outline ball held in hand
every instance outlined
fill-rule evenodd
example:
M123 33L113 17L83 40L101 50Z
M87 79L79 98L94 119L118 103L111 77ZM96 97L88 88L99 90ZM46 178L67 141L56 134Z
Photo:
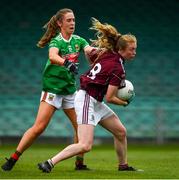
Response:
M117 96L118 97L123 100L126 100L130 102L134 97L135 96L134 87L132 83L133 82L128 81L130 80L125 80L125 82L126 86L120 89L118 89Z

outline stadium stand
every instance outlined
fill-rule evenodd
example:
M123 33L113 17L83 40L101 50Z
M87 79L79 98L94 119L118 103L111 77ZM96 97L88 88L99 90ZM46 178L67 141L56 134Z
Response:
M134 138L158 138L162 136L163 139L172 138L179 138L179 99L178 95L179 89L179 75L178 71L179 65L179 13L178 15L179 4L177 0L152 0L148 1L138 0L131 3L131 1L110 0L110 5L105 4L101 1L95 0L84 2L81 0L67 2L54 0L53 3L49 0L43 1L42 0L30 1L16 0L18 1L2 1L2 9L0 13L1 28L0 30L1 34L0 53L1 58L0 79L0 110L1 114L0 121L0 137L17 136L21 136L24 132L34 121L38 107L41 89L41 75L47 59L47 48L43 49L37 49L36 44L43 32L41 28L56 11L61 8L66 7L72 8L76 15L76 33L88 39L93 37L93 32L89 31L90 21L90 17L95 17L103 22L107 22L117 27L122 33L126 33L130 32L136 35L138 42L137 56L133 62L125 64L127 73L127 78L133 82L135 88L136 96L133 102L127 108L110 105L119 116L127 128L129 137ZM57 111L50 124L43 136L58 137L68 137L72 135L72 129L68 120L61 111ZM98 137L108 137L109 133L97 126L94 134ZM81 58L80 73L84 72L87 67L86 61L82 55Z

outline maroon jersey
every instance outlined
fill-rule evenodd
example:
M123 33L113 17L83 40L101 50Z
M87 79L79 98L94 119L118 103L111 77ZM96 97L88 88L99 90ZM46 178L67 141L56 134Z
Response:
M104 52L99 58L87 73L81 75L80 80L81 89L85 90L90 96L94 97L97 101L102 101L107 91L108 85L118 86L120 88L125 86L124 82L125 78L125 71L123 65L123 59L118 53L108 52Z

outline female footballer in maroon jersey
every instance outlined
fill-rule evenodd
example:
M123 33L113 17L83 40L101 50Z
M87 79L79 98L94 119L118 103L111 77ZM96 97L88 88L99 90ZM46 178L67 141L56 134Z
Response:
M130 60L134 58L136 54L137 42L136 37L130 34L122 35L112 26L108 24L102 24L97 20L93 18L92 21L92 29L97 30L97 40L94 40L93 43L97 48L92 51L89 55L89 58L92 63L92 66L88 72L80 76L80 89L77 94L75 98L75 108L77 115L78 128L78 132L79 142L68 146L66 148L50 159L42 163L38 164L40 170L44 172L50 172L53 167L59 162L83 152L87 152L91 150L93 144L94 128L98 124L112 133L114 137L114 142L117 155L119 163L118 170L127 171L135 171L138 170L128 165L127 158L127 146L126 129L120 120L117 116L103 101L104 95L107 102L113 104L125 106L129 103L116 97L117 91L121 87L125 86L124 82L125 78L125 71L123 66L123 62Z

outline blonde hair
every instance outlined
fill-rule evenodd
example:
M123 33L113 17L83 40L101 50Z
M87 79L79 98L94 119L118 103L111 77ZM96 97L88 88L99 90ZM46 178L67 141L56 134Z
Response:
M57 21L60 21L61 22L63 18L66 13L72 13L74 12L70 9L66 8L63 9L59 10L55 15L51 17L51 19L42 27L47 30L46 31L37 44L37 46L41 48L45 47L45 46L51 39L51 38L55 37L55 36L59 31L60 33L60 29L57 23Z
M122 49L122 50L126 48L128 44L129 43L133 42L137 42L136 38L135 36L131 34L127 34L123 35L117 31L117 30L114 26L107 24L108 23L103 24L96 19L94 18L92 18L92 26L90 29L95 30L98 32L96 33L97 39L95 40L91 40L93 45L94 45L100 48L104 48L105 50L109 50L117 52Z
M97 39L95 40L91 40L93 45L94 45L100 48L104 48L108 50L116 50L116 45L118 44L116 44L118 40L121 36L121 35L117 30L116 28L111 25L107 24L108 23L103 24L96 19L94 18L92 18L92 27L90 29L95 30L98 32L96 33Z

